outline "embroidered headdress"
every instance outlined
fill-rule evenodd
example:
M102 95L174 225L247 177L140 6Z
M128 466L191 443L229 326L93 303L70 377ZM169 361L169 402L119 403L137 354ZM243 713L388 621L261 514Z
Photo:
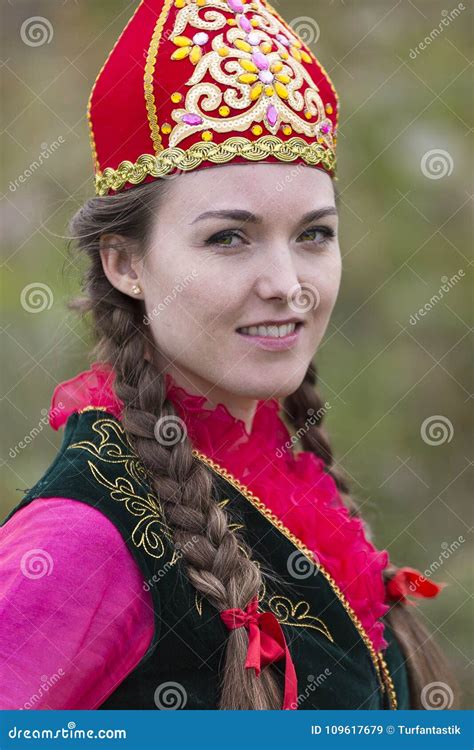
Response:
M88 106L91 142L95 166L97 194L103 195L182 171L232 162L299 162L322 169L335 176L338 105L337 94L324 68L295 32L266 0L142 0L110 53L93 86Z

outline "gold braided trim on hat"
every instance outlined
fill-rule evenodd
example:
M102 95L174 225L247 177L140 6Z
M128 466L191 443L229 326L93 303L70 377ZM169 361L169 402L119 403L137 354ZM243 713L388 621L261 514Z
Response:
M282 162L290 162L300 158L311 167L321 163L326 170L334 171L336 163L335 151L317 143L309 144L298 136L285 141L275 136L267 135L253 141L239 136L232 137L219 144L211 142L197 142L185 151L178 147L163 149L157 156L142 154L135 163L127 160L121 162L116 169L106 167L103 172L95 174L96 195L106 195L110 189L118 191L128 182L134 185L141 183L148 175L155 177L164 177L174 171L190 171L198 167L206 160L216 164L223 164L229 162L236 156L241 156L250 161L261 161L272 155Z

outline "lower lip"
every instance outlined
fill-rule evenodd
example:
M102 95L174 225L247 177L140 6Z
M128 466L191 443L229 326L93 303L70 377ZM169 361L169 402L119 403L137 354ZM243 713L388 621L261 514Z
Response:
M250 343L258 346L261 348L272 351L279 351L291 348L297 342L301 330L303 326L302 324L297 324L295 331L287 336L279 338L243 334L237 331L239 335Z

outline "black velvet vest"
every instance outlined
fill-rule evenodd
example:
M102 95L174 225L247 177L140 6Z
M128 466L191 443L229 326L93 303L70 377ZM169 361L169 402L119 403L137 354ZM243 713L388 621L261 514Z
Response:
M151 709L164 708L217 709L228 630L213 606L194 588L187 575L182 553L175 547L171 532L165 521L159 499L152 490L144 468L130 444L119 420L103 410L89 408L69 416L61 448L51 465L4 521L35 498L60 496L83 502L100 510L118 529L139 567L153 600L155 626L153 640L139 664L101 705L100 709ZM226 508L232 519L231 529L244 539L252 551L252 558L263 570L274 571L284 583L277 584L264 575L266 583L260 594L260 611L272 611L281 624L295 667L298 680L298 710L319 709L377 709L410 708L406 668L401 652L388 624L384 634L390 645L383 655L375 652L368 636L354 612L330 575L324 569L313 566L311 552L245 487L202 454L194 451L195 459L204 462L211 474L216 501ZM278 679L283 687L284 660L273 665Z

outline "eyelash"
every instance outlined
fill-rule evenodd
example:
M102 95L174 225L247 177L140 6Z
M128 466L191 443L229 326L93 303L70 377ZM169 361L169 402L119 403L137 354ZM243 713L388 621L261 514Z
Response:
M324 235L324 239L318 242L314 239L309 241L321 245L329 243L336 235L335 231L330 227L326 226L318 226L316 227L312 227L304 231L303 233L319 232ZM213 246L231 248L236 246L226 245L221 245L217 240L218 238L237 237L243 240L243 238L234 230L225 230L215 234L204 243L209 246Z

